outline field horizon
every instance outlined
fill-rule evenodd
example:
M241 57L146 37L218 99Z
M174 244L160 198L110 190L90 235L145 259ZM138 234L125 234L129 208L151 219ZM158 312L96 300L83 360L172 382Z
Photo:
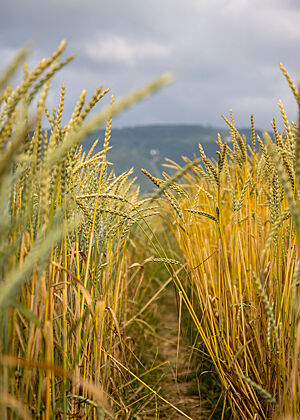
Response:
M221 128L196 124L157 124L126 126L121 128L117 127L112 123L112 128L110 158L117 176L132 167L134 168L134 176L137 176L137 182L141 187L143 192L149 192L153 187L151 183L145 176L141 174L140 169L143 168L158 176L164 169L165 159L167 158L182 164L182 156L186 156L192 160L194 154L198 154L198 143L202 144L208 157L212 159L217 159L218 144L217 146L218 133L229 144L233 143L227 128ZM85 151L88 151L96 139L100 139L93 152L99 152L105 135L105 130L99 130L85 138L82 144ZM250 141L251 135L251 122L249 118L249 128L238 128L239 132L243 135ZM263 134L262 130L257 129L257 134L262 138ZM272 132L268 133L272 136Z

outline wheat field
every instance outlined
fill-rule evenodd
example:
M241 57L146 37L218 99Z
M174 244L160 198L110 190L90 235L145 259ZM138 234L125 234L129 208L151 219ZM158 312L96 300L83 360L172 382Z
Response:
M160 405L167 405L182 418L191 418L164 396L164 372L159 379L160 391L148 374L158 371L164 363L147 353L157 322L151 316L157 300L172 283L188 315L178 321L194 331L190 355L197 360L209 360L221 385L222 408L220 418L226 418L226 406L232 419L296 419L300 414L300 383L299 244L300 136L298 123L288 121L282 102L278 104L283 121L272 121L273 132L258 136L251 115L252 138L247 140L237 129L232 110L227 120L230 142L226 142L219 136L216 140L219 149L216 160L208 159L201 145L193 161L186 158L184 167L167 159L165 166L173 172L158 178L143 170L157 188L152 194L142 195L130 169L119 176L115 175L109 157L112 117L172 81L172 75L167 74L118 101L101 85L89 100L84 89L67 124L62 125L66 88L62 84L59 103L53 110L47 108L47 98L54 75L74 58L61 59L66 46L64 40L50 58L43 59L30 71L26 62L29 51L24 48L0 76L0 235L0 407L2 419L58 419L160 418ZM97 139L87 155L80 142L102 124L106 127L104 139ZM300 94L282 63L281 69L300 108ZM15 88L10 82L15 73L22 73L22 80ZM109 103L89 117L90 111L107 98ZM94 152L99 141L102 145L101 152ZM150 417L145 414L153 406Z

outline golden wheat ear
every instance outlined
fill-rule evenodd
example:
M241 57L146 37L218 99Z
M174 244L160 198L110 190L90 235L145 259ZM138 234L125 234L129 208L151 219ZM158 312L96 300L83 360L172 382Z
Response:
M300 106L298 94L298 92L291 77L288 72L284 66L281 62L279 62L279 66L289 85L295 98L298 103L299 107Z

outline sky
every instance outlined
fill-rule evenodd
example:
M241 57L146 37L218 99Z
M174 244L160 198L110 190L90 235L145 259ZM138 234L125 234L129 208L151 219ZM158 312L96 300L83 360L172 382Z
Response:
M280 119L277 102L281 98L290 120L296 120L297 111L294 98L278 66L280 60L296 82L300 75L300 0L77 0L2 0L0 7L0 68L4 68L23 44L27 41L31 41L33 48L29 61L31 66L54 51L62 39L67 40L67 50L64 55L75 53L77 58L55 76L49 97L49 107L58 105L61 82L66 84L66 96L65 121L69 118L78 97L84 88L89 98L100 84L110 89L117 99L168 71L174 72L176 81L151 97L114 119L114 127L148 124L198 124L225 127L221 114L229 116L229 110L233 109L236 125L247 128L250 124L250 115L254 114L256 127L268 130L273 116ZM109 104L109 97L102 103Z

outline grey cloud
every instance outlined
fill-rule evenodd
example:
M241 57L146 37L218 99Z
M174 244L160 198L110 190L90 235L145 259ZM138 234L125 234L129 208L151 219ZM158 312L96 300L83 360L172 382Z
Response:
M3 66L15 50L28 39L34 39L36 46L33 56L35 61L53 52L61 39L66 38L68 42L68 52L77 52L77 59L54 78L53 87L56 92L52 98L58 97L60 84L64 80L68 84L67 114L71 114L71 109L82 89L86 87L91 94L101 82L112 90L117 97L152 79L166 70L173 70L177 76L176 82L142 104L127 112L115 121L116 125L183 122L222 125L220 113L227 113L231 107L235 110L237 123L248 126L250 113L256 113L256 124L265 128L273 114L279 116L276 108L279 97L283 99L292 118L296 115L292 95L278 68L278 60L283 61L295 80L300 72L299 44L300 38L300 9L298 0L178 0L129 0L125 2L118 0L103 1L95 0L86 1L72 0L41 2L33 0L11 0L1 7L0 59Z

